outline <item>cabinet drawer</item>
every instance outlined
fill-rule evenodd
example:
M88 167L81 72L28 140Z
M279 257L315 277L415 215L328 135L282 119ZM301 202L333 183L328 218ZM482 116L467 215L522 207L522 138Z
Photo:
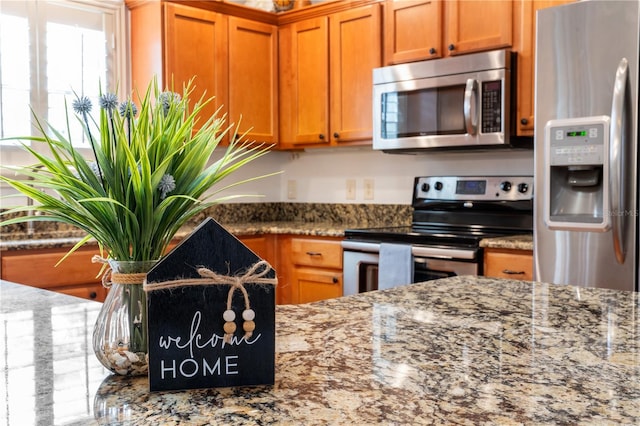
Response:
M492 277L512 279L523 280L533 280L533 255L531 251L517 250L485 249L485 276Z
M291 242L291 249L292 263L296 265L311 266L327 268L342 269L342 248L339 240L327 240L309 239L293 238Z
M342 284L343 280L341 271L317 270L309 270L300 268L296 271L295 278L298 288L298 303L305 303L339 297L343 296L343 289Z
M56 292L63 293L69 295L100 302L104 302L107 296L108 290L100 284L88 284L90 285L82 286L65 287L55 288Z
M20 253L3 253L1 263L2 279L18 283L44 288L53 288L62 286L83 285L89 283L99 283L97 276L102 265L91 262L92 257L100 251L97 247L80 248L57 266L55 266L66 253L64 249L53 249L49 251L27 251Z

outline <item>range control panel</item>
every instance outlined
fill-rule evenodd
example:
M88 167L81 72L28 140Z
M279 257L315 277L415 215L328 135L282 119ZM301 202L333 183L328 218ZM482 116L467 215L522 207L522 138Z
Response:
M415 194L417 199L431 199L449 201L481 200L485 201L506 200L512 201L519 200L533 200L533 176L506 176L478 177L440 176L438 177L420 177L416 178Z

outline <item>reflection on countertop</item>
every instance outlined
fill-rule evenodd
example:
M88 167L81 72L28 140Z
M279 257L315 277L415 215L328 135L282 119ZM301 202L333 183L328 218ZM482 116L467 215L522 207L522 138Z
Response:
M148 379L112 377L99 364L90 348L91 326L100 304L23 286L0 283L2 331L6 349L0 356L5 370L1 391L0 417L9 425L40 424L271 424L428 424L638 424L640 420L640 316L638 293L473 277L455 277L303 305L276 306L276 380L273 386L148 393Z

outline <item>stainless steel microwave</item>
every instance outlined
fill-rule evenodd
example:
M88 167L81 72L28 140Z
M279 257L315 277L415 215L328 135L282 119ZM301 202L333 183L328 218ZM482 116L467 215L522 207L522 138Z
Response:
M397 65L373 69L373 148L389 152L413 152L428 149L471 149L515 146L516 139L512 133L515 129L515 54L507 49Z

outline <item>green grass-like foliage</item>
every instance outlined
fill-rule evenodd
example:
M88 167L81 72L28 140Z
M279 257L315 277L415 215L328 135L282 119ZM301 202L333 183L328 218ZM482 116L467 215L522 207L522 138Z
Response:
M32 154L37 163L24 167L11 167L18 173L30 177L29 181L0 176L1 180L35 201L34 206L22 206L8 210L3 214L28 213L0 222L0 226L29 221L58 221L73 225L89 234L69 251L74 251L93 237L110 258L117 260L152 260L160 258L178 229L191 218L217 203L237 196L220 197L220 190L266 176L260 176L218 188L216 187L224 178L268 152L269 146L251 144L236 136L237 129L225 125L225 120L216 114L200 124L197 118L212 99L201 98L190 111L188 98L192 91L191 82L185 86L182 96L168 95L170 102L160 100L161 94L154 79L143 96L138 95L139 114L131 120L118 113L117 109L101 109L99 124L80 113L76 115L91 143L95 157L87 159L60 132L36 119L41 136L14 138L48 145L49 153L45 156L24 143L23 148ZM228 138L230 142L220 159L210 164L210 156L227 133L234 133ZM171 175L176 185L170 192L163 192L159 187L164 175ZM36 188L52 190L56 195L50 195ZM67 110L67 128L70 115Z

